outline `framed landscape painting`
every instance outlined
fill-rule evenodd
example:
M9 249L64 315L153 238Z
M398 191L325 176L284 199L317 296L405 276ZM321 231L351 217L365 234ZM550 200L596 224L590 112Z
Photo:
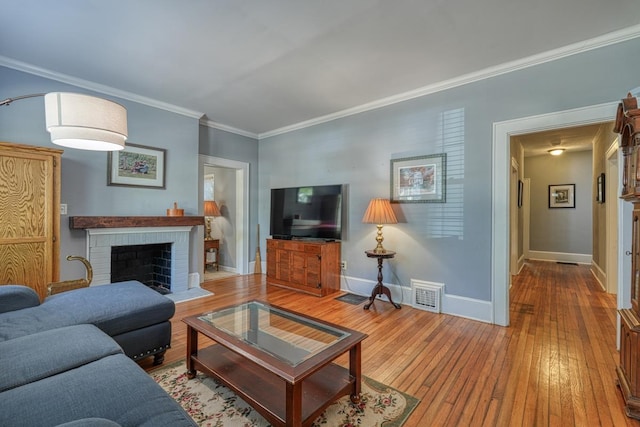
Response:
M165 172L166 150L134 144L127 144L124 150L108 152L108 185L113 186L127 186L138 187L165 188Z
M413 157L394 159L391 160L391 194L390 201L394 203L444 203L446 199L446 153Z

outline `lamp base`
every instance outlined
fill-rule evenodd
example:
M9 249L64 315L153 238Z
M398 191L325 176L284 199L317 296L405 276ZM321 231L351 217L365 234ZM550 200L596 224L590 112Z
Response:
M206 219L205 241L206 240L212 240L211 231L211 220L208 216Z
M373 249L373 252L380 254L386 253L386 249L383 248L382 243L384 239L382 233L382 229L383 225L378 223L377 228L377 234L376 238L377 244L376 248Z

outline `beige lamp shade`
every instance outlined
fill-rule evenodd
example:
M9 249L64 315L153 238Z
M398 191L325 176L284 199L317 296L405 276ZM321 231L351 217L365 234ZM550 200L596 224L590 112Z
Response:
M362 221L363 223L382 224L394 224L398 222L394 212L391 207L389 200L380 198L376 198L371 200L365 213Z
M121 105L111 101L82 94L55 92L45 95L45 109L46 127L50 134L53 143L64 147L97 151L114 151L124 149L127 136L127 116L126 109Z
M211 231L211 217L216 217L221 215L220 211L216 202L212 200L204 200L204 216L206 217L205 240L212 240Z
M204 216L220 216L221 214L218 206L216 202L211 200L204 201Z
M377 235L376 237L377 245L373 252L381 254L387 252L382 245L383 240L382 231L383 224L394 224L398 222L394 212L391 207L389 200L380 198L376 198L371 200L361 222L376 224L377 228Z

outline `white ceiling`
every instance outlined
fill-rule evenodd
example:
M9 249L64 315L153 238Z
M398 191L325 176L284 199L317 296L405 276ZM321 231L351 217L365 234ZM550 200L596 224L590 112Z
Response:
M554 148L561 148L568 152L592 150L596 137L600 134L605 138L613 142L617 136L613 131L613 122L581 126L577 127L557 129L517 136L513 137L515 141L522 145L525 157L544 155L549 155L548 151Z
M112 95L173 108L195 117L206 116L212 125L256 136L268 136L284 129L360 108L384 104L455 82L466 81L587 48L640 35L640 8L637 0L377 0L71 0L0 0L0 64L53 78ZM24 94L20 93L0 93L0 99ZM540 55L553 50L553 55Z

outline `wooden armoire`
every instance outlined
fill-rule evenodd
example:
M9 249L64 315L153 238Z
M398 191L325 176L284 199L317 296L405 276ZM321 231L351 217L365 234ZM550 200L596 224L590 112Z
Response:
M60 175L62 150L0 142L0 285L9 284L24 284L34 289L44 299L48 283L59 281Z
M640 306L639 302L640 294L640 111L637 98L630 94L622 100L618 107L614 131L619 134L619 143L623 156L623 177L621 185L621 199L633 203L632 222L631 279L631 308L618 310L621 318L620 343L620 362L616 370L620 389L626 404L625 409L628 416L640 419Z

